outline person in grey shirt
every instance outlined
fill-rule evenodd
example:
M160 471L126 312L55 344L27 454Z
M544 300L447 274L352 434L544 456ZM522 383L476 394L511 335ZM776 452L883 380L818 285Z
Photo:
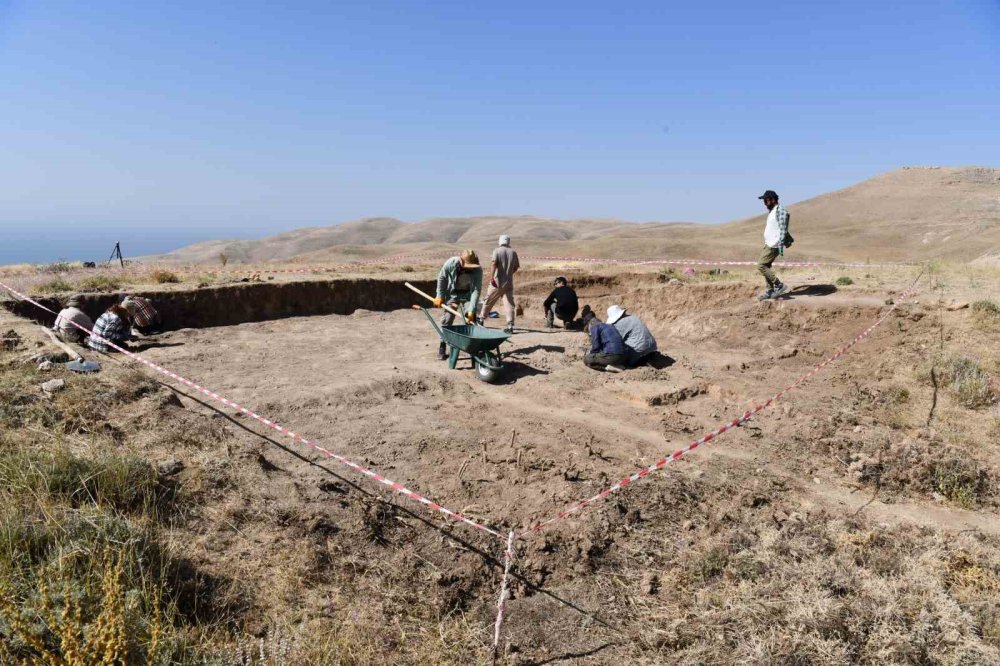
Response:
M489 274L490 281L480 315L480 321L485 322L490 311L502 297L504 301L506 320L505 332L513 333L515 316L514 287L514 275L519 269L519 259L517 253L510 246L511 238L507 235L502 235L499 239L498 247L493 252Z
M627 363L629 367L635 367L644 363L653 352L657 351L657 343L654 337L638 316L627 313L626 309L616 304L607 309L607 323L612 325L620 334L626 347Z
M77 326L81 326L89 331L93 329L95 323L80 308L83 300L78 296L71 296L64 307L58 314L53 329L61 339L67 342L81 343L88 334Z

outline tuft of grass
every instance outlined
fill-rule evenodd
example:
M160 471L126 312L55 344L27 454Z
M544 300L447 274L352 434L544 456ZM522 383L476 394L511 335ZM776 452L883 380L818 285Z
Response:
M55 278L55 279L34 285L31 290L33 294L49 294L59 292L66 292L74 290L73 285L72 285L62 278Z
M1000 305L992 301L986 300L981 300L972 303L970 307L972 311L978 314L993 318L1000 318Z
M950 378L951 389L961 405L970 409L979 409L988 407L997 401L998 396L988 374L976 360L963 356L956 356L949 361L947 371Z
M985 472L977 467L974 461L965 458L949 457L936 464L933 471L933 481L936 491L943 495L950 501L963 508L972 509L977 505L981 496L985 494L987 479Z
M836 285L842 286L846 286L854 284L853 278L846 276L841 276L836 279Z
M64 259L60 259L57 261L44 265L39 269L43 272L56 273L67 272L75 268L79 268L81 264L78 262L74 262Z
M165 270L158 270L153 272L151 276L154 281L159 284L176 283L180 283L181 281L179 277L173 272Z
M89 277L82 280L77 284L78 290L88 292L107 292L119 290L121 286L120 280L107 275L96 275L98 276Z

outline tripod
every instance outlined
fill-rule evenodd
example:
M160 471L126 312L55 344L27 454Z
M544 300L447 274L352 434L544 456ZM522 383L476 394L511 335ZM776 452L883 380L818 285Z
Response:
M109 264L116 258L118 259L122 268L124 268L124 260L121 251L120 246L120 242L116 242L114 249L109 258L108 263Z

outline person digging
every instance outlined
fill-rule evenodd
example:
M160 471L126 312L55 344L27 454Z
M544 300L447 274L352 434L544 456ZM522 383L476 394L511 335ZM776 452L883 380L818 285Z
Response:
M763 301L780 297L788 291L787 286L778 279L772 269L772 264L778 256L782 256L785 247L790 247L793 241L792 236L788 233L789 215L785 208L779 204L778 194L772 190L767 190L759 197L764 203L769 212L766 221L764 233L764 249L757 263L758 270L764 278L768 287L767 291L758 296L758 300Z
M436 295L433 301L435 307L441 307L446 303L456 310L464 311L466 323L474 323L476 306L479 300L483 277L483 273L476 251L467 248L458 256L450 258L444 262L437 278ZM446 310L442 315L440 322L442 326L452 326L456 316ZM441 341L437 358L445 361L448 357L446 342Z

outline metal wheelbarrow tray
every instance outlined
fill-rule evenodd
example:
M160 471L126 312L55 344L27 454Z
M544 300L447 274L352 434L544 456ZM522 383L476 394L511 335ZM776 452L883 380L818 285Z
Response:
M510 334L480 326L471 324L440 326L426 308L420 307L443 341L450 346L449 369L455 369L461 351L471 355L478 379L485 382L493 382L497 380L502 370L502 356L498 349L501 344L509 339Z

